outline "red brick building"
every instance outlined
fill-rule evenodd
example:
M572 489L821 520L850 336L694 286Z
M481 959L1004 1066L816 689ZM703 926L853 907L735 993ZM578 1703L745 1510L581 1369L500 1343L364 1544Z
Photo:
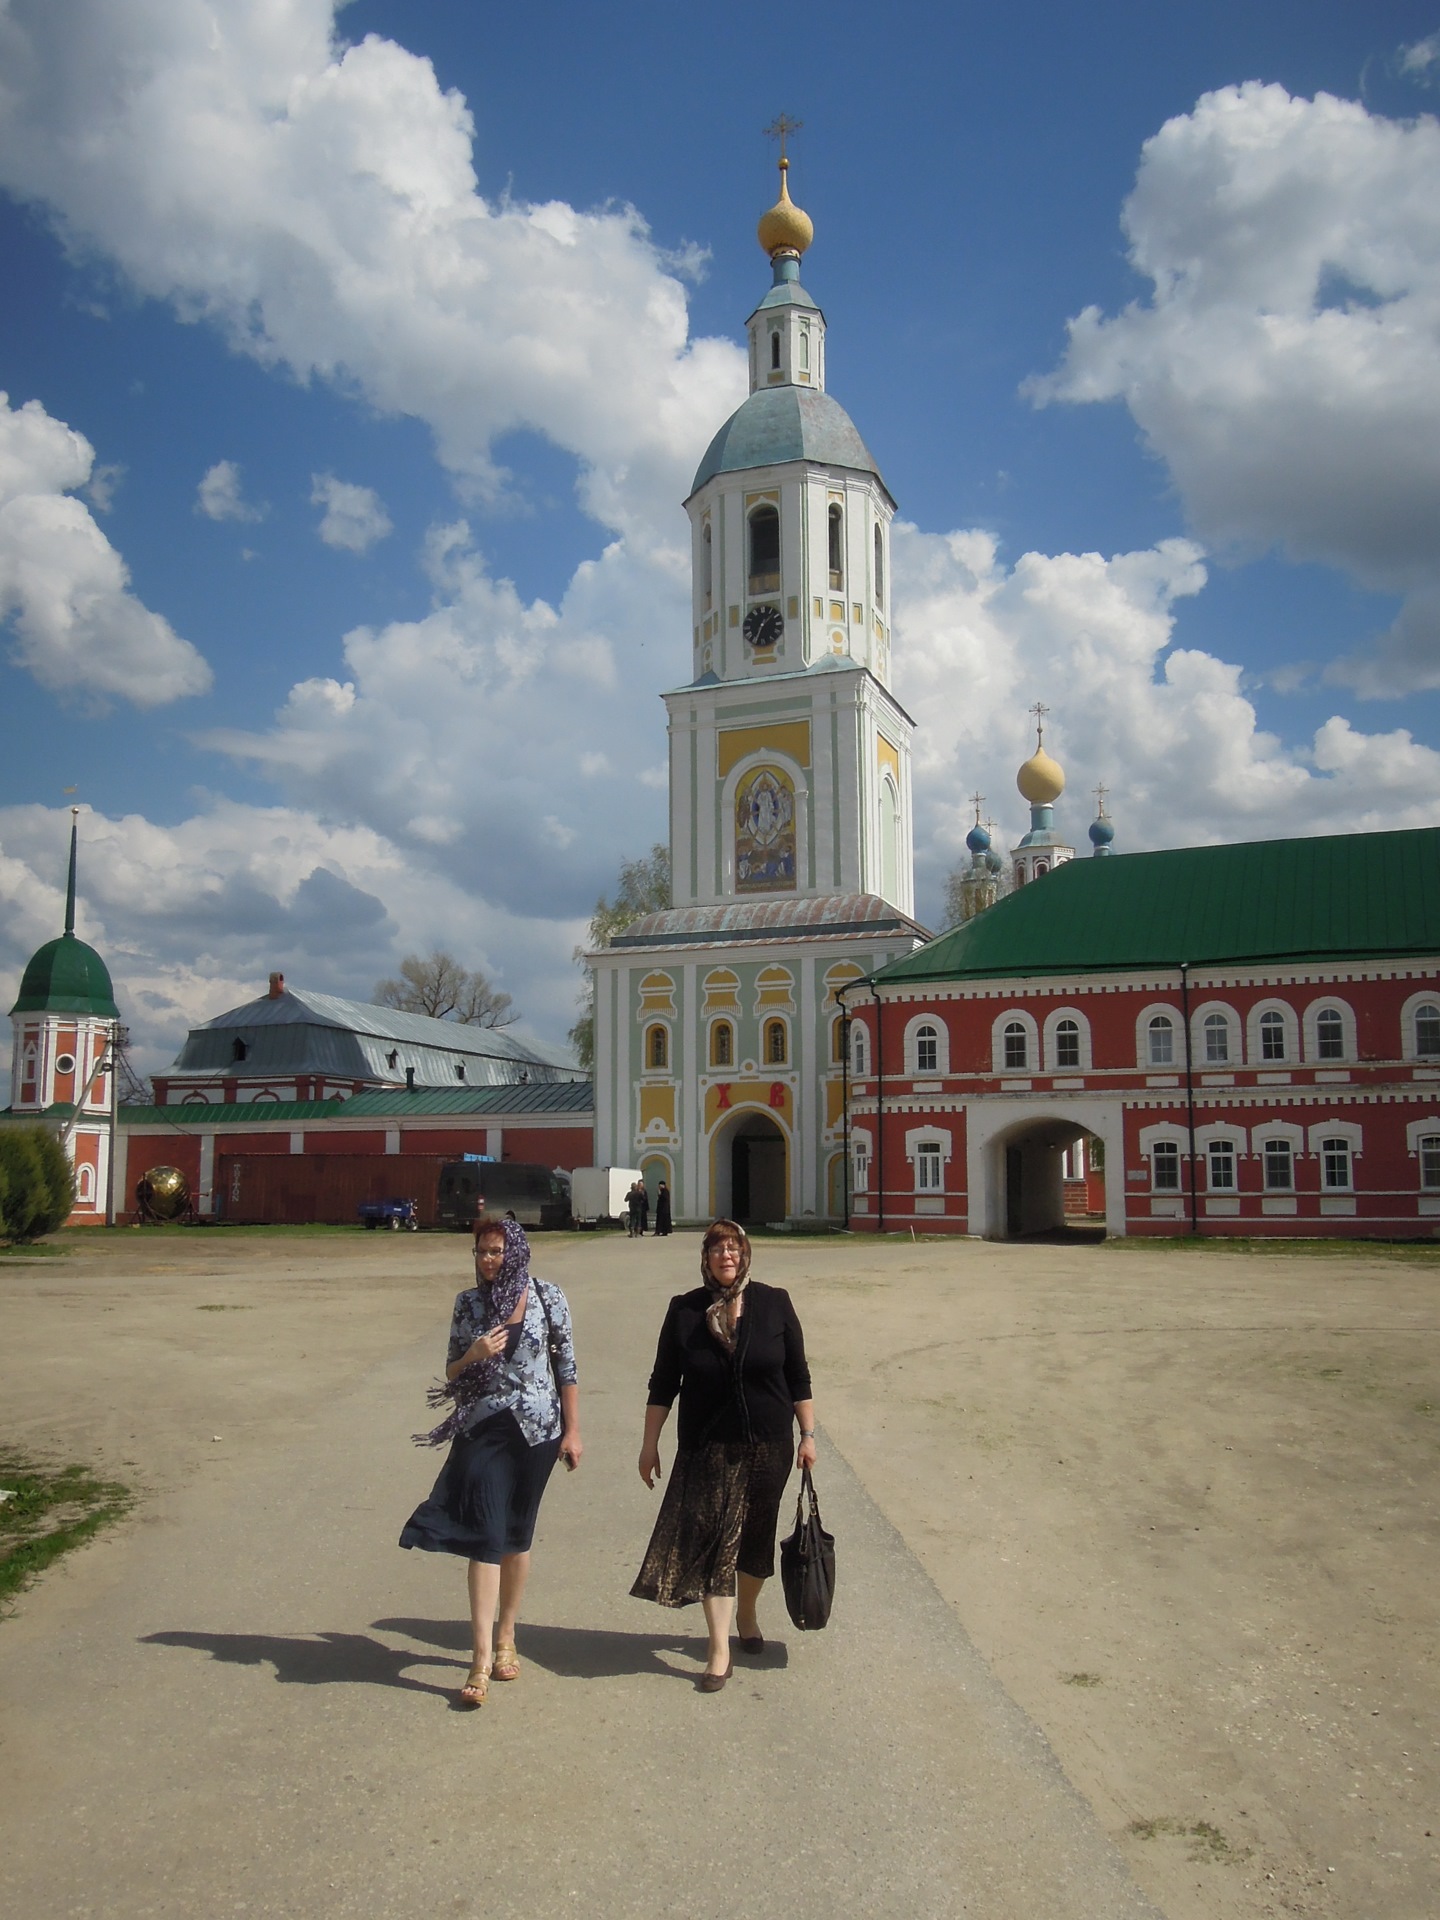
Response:
M1245 844L1069 861L844 994L850 1022L849 1224L858 1230L913 1228L1007 1238L1057 1227L1065 1220L1067 1172L1103 1165L1103 1216L1109 1234L1432 1236L1440 1231L1440 829Z

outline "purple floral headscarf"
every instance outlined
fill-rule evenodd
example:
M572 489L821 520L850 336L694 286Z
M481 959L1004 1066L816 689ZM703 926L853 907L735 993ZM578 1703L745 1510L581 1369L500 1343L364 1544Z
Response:
M452 1401L454 1410L432 1431L411 1436L416 1445L441 1446L466 1428L473 1405L488 1393L503 1362L502 1355L469 1364L452 1381L438 1382L427 1391L427 1405L437 1409ZM484 1307L485 1331L489 1332L509 1321L530 1281L529 1267L530 1245L520 1224L507 1217L497 1223L504 1235L505 1251L500 1273L492 1284L476 1283ZM493 1235L496 1226L487 1223L485 1236Z

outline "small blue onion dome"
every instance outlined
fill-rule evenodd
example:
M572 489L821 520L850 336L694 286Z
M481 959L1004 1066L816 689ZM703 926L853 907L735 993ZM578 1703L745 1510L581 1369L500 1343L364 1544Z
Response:
M988 851L991 846L991 835L978 821L968 832L965 843L970 852L977 855Z
M985 863L988 870L995 875L1003 872L1004 864L1002 856L996 851L992 849L986 853Z
M1088 836L1093 846L1097 848L1110 846L1115 836L1115 828L1110 819L1102 815L1093 821L1088 830Z

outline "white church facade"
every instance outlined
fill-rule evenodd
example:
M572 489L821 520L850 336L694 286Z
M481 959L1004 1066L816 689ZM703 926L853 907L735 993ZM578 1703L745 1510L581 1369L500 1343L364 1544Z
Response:
M689 683L668 694L672 908L641 919L590 960L596 979L596 1161L643 1167L650 1189L667 1180L679 1218L729 1214L755 1222L843 1219L846 1206L843 1026L838 991L915 948L925 936L913 919L911 721L891 691L890 529L895 503L851 420L825 390L825 316L799 282L799 260L814 234L809 219L790 201L783 157L780 200L759 223L774 282L748 322L750 395L710 442L686 504L692 531L692 657Z

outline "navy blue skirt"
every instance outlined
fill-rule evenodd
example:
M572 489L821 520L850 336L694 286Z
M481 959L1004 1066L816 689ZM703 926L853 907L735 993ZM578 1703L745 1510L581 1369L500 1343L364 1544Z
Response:
M512 1412L495 1414L452 1441L448 1457L429 1498L409 1518L398 1541L401 1548L450 1553L468 1559L497 1563L505 1556L530 1551L541 1498L558 1456L559 1436L531 1447Z

